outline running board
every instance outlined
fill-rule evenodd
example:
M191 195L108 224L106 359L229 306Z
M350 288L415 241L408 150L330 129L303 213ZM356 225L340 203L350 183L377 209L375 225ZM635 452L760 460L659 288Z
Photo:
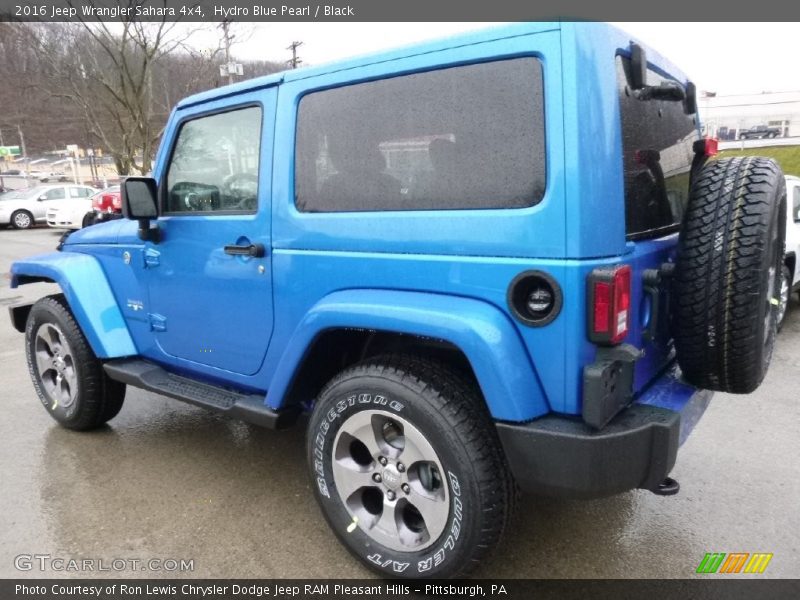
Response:
M171 373L152 363L139 359L118 359L109 361L104 364L105 373L112 379L136 387L195 405L258 425L274 429L281 429L292 426L301 410L293 408L275 411L264 404L264 396L237 392Z

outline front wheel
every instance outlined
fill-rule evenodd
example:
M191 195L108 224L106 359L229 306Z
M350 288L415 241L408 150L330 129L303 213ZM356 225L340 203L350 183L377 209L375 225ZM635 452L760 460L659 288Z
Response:
M24 210L18 210L13 213L11 217L11 222L14 228L19 229L28 229L33 226L34 221L33 216L28 211Z
M43 298L36 302L31 309L26 326L26 352L28 367L37 395L49 414L64 427L76 430L86 430L100 426L118 414L124 401L125 385L108 378L103 369L101 361L96 357L76 322L63 296L57 295Z
M315 494L326 519L342 543L365 564L384 575L413 578L461 576L475 568L499 540L511 512L515 488L491 420L477 391L465 380L434 361L394 355L367 361L338 374L321 392L308 428L308 458L314 480Z

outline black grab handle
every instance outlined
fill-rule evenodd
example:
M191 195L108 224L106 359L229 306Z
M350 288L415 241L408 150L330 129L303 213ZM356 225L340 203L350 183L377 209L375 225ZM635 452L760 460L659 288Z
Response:
M237 256L245 256L257 258L265 256L265 248L263 244L252 244L248 245L226 245L223 251L227 254Z

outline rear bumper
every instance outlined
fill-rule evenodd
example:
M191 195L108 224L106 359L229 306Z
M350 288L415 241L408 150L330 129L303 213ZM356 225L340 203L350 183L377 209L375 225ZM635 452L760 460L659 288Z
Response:
M678 369L672 369L653 384L631 405L598 431L578 419L550 415L525 424L497 423L497 429L510 467L520 487L527 492L558 497L591 498L603 497L638 488L653 490L667 477L675 463L678 450L704 412L712 395L709 391L696 389L680 381Z

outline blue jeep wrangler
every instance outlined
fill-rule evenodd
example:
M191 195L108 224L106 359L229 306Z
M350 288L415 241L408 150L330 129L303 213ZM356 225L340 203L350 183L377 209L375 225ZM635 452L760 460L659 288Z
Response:
M64 293L11 309L12 321L25 336L30 376L45 409L65 427L82 430L100 426L119 413L127 386L142 388L268 427L283 428L308 412L307 454L314 492L333 531L354 555L383 574L406 577L463 575L482 560L507 526L517 491L568 497L600 497L638 488L669 496L679 490L670 474L679 447L703 413L713 390L747 394L761 383L770 361L774 339L786 209L784 180L775 162L757 157L706 161L714 144L700 138L695 87L669 62L612 27L594 23L535 23L510 26L322 67L281 73L194 95L177 105L165 131L152 178L130 177L123 184L124 218L69 234L56 252L15 262L11 287L38 281L57 282Z

